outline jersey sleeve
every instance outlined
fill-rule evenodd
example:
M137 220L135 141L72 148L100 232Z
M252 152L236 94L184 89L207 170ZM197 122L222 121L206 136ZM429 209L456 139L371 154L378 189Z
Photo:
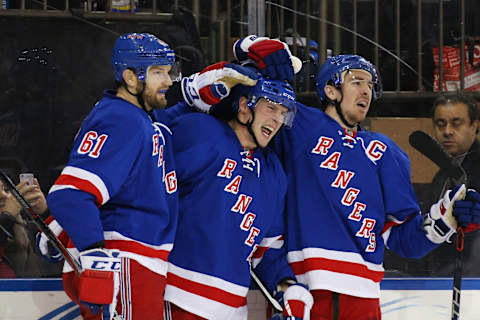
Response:
M183 115L190 113L197 112L193 108L189 106L184 102L182 101L166 109L157 109L153 110L153 114L156 121L159 121L164 123L169 124L175 119Z
M55 218L62 226L71 238L76 247L80 250L84 249L95 243L103 240L103 232L100 217L99 207L103 205L120 190L125 181L131 174L136 159L143 148L145 122L139 117L133 116L120 106L106 110L101 110L90 116L85 120L75 140L68 163L50 190L47 200L48 205ZM134 111L133 115L138 115Z
M173 132L173 136L172 143L175 162L179 183L186 187L185 183L191 180L191 178L202 174L206 169L213 164L215 159L220 155L219 148L222 148L218 144L212 143L211 139L216 139L216 136L211 136L215 129L218 125L217 120L210 116L198 113L191 113L177 118L172 122L170 126ZM188 190L179 190L182 192Z
M405 257L421 257L437 246L427 239L422 227L422 218L415 193L411 182L410 169L410 162L408 157L399 147L389 140L386 144L389 151L385 153L385 157L380 164L380 177L382 185L386 216L386 220L382 233L383 238L387 247L398 254Z

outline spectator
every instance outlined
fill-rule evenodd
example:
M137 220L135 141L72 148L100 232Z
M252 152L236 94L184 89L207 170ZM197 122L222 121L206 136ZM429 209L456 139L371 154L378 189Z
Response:
M432 117L435 137L463 168L466 172L468 188L480 190L480 169L477 165L480 161L480 144L477 136L479 128L478 109L475 101L462 93L457 93L452 96L439 96L434 102L432 110ZM438 276L449 276L453 275L455 250L453 246L444 243L436 250L427 255L423 260L425 271L427 275ZM476 244L480 245L480 234L476 233L465 234L463 257L463 274L467 276L480 276L480 252L474 249ZM444 170L440 170L434 177L430 187L430 191L425 204L430 205L448 189L452 187L452 183Z
M1 210L0 217L0 278L10 278L30 276L39 276L43 274L39 257L33 247L27 223L22 217L20 213L21 207L17 200L3 189L3 185L0 181L0 206ZM36 178L33 185L27 185L26 181L20 183L17 187L24 197L32 206L34 210L40 214L46 213L47 209L46 201Z

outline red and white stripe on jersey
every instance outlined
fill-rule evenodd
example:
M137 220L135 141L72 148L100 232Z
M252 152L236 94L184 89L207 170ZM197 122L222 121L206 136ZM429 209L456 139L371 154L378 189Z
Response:
M261 261L266 251L270 248L278 249L282 247L284 242L284 238L282 234L278 236L274 237L267 237L263 238L261 242L257 247L253 255L252 256L252 267L255 268Z
M387 243L391 232L391 228L400 225L404 223L410 219L415 215L413 214L412 214L402 221L397 219L393 216L391 215L387 215L387 219L386 223L385 223L381 233L385 246L387 246Z
M298 280L303 283L307 284L311 291L320 289L331 290L341 293L368 298L378 298L380 295L380 283L384 274L384 267L380 264L376 264L365 261L360 254L351 252L345 252L316 248L309 248L298 251L292 251L288 253L287 258Z
M165 276L167 273L168 263L167 265L168 256L173 247L173 243L169 243L156 246L137 241L126 237L117 232L109 231L104 232L105 246L108 249L117 249L121 251L119 257L122 258L129 258L137 262L155 273ZM73 257L78 259L79 255L78 251L74 246L72 241L69 241L67 249L72 255ZM72 271L72 269L69 264L65 263L63 270L64 273Z
M110 198L108 190L102 179L96 174L80 168L70 166L66 166L51 188L49 193L64 189L75 189L90 193L95 196L95 201L98 206L102 205L107 202Z
M160 245L152 245L134 240L126 237L115 231L105 231L104 236L106 248L111 249L119 249L121 252L119 257L127 257L132 259L154 272L162 275L166 275L168 266L167 262L169 254L173 247L173 243L168 243Z
M216 277L184 269L169 263L167 278L167 283L164 300L171 302L185 310L205 318L215 320L231 319L234 320L246 319L247 315L247 299L248 287L241 286Z
M63 229L60 225L53 217L54 216L48 216L45 220L45 222L48 226L51 231L55 234L62 244L66 247L70 239L68 235Z

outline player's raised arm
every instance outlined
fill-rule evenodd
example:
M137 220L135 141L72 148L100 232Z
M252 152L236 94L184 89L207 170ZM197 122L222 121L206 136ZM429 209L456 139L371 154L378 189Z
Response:
M195 107L204 112L209 112L212 106L217 104L228 95L233 87L239 84L247 86L251 86L255 85L259 77L256 70L232 63L226 62L219 62L205 68L200 72L194 74L187 78L182 78L182 94L186 103L191 106Z

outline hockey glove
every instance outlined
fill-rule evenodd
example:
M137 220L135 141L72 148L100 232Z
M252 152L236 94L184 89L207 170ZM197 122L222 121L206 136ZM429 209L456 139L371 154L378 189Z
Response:
M42 232L38 232L36 235L36 246L42 257L52 262L58 262L64 260L63 256L52 246L46 235ZM65 247L67 246L69 239L68 235L53 217L50 216L44 221L55 235Z
M443 198L433 205L432 205L429 213L425 215L423 222L423 227L426 233L427 238L431 241L438 244L442 243L446 241L451 243L450 237L456 232L457 222L452 213L455 201L462 200L465 198L466 188L463 183L461 186L457 186L454 190L449 190L444 194Z
M468 189L464 200L459 200L455 202L453 210L453 214L460 225L464 228L464 232L467 233L474 231L480 228L480 194L473 189Z
M193 106L204 112L208 112L212 106L217 104L230 93L230 89L239 84L250 86L255 85L259 77L255 70L238 65L226 62L220 62L207 67L199 73L196 73L187 78L183 78L181 87L184 100L188 105Z
M98 314L101 309L104 319L112 320L117 302L117 295L119 291L120 283L120 273L121 261L119 257L119 250L107 249L92 249L81 252L79 258L83 270L80 276L79 287L79 300L90 308L93 314Z
M284 319L291 320L299 320L297 319L310 320L310 311L313 305L313 297L310 292L307 286L300 283L296 283L291 285L284 291L278 290L274 295L277 300L283 305L283 311Z
M300 59L292 55L287 44L278 40L270 39L266 37L258 37L255 35L250 35L235 42L233 46L234 57L243 64L254 62L257 67L260 71L262 75L278 80L285 80L292 81L294 74L299 72L302 66Z

